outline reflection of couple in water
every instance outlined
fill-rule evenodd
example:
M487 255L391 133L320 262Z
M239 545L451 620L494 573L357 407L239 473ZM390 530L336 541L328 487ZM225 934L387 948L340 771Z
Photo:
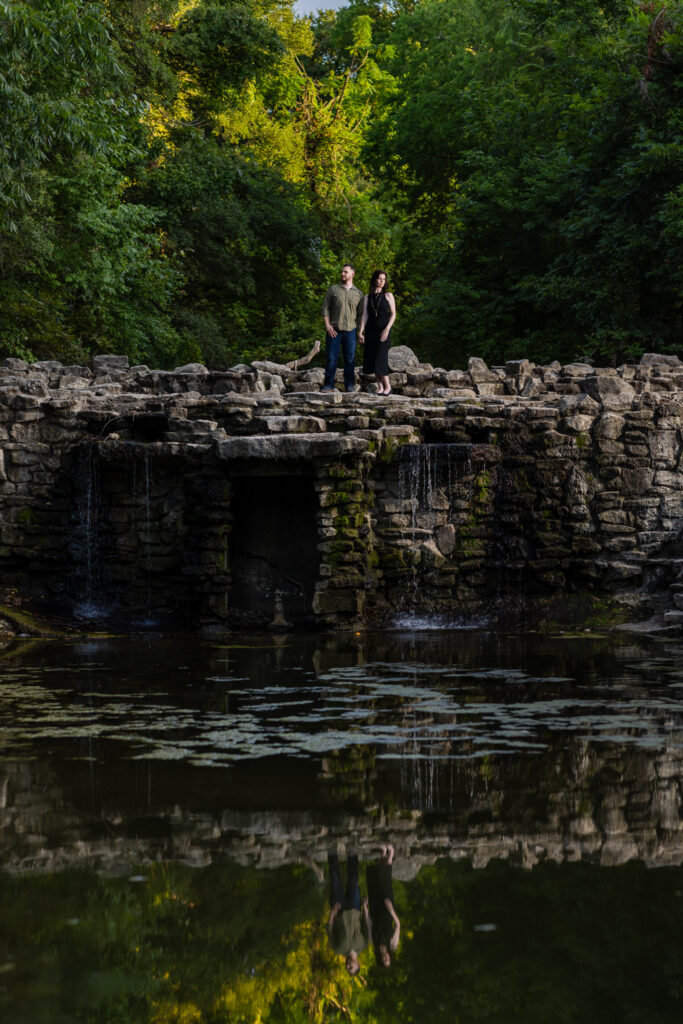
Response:
M328 855L330 875L330 913L328 921L328 935L332 947L337 954L345 957L346 969L352 977L360 970L358 955L371 943L374 947L375 959L378 965L385 968L389 967L400 938L400 922L394 907L392 881L393 845L381 846L381 855L376 863L368 866L366 874L368 895L361 903L357 854L347 855L347 883L344 891L338 856L335 852Z

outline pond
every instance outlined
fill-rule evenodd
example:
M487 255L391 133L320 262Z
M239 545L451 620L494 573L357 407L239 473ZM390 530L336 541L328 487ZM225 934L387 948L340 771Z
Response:
M683 1020L683 792L683 664L680 644L624 636L504 634L481 628L422 629L411 619L400 630L341 636L302 634L205 638L161 635L13 641L0 652L0 1018L15 1023L87 1021L198 1024L268 1021L469 1022L677 1021ZM361 895L383 848L394 847L392 908L400 923L398 947L385 968L376 942L359 951L360 972L352 977L328 936L330 851L338 854L342 873L357 854ZM375 940L382 905L374 893Z

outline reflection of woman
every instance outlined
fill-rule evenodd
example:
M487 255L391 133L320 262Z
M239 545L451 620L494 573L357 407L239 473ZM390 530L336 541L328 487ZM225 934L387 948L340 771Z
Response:
M371 938L374 946L375 958L378 965L385 968L390 967L392 956L398 946L400 938L400 921L394 908L392 881L392 866L394 855L394 848L390 845L381 847L381 857L376 864L367 866L367 878L369 909L371 924Z
M368 374L375 373L378 386L377 393L387 395L391 392L389 377L389 364L388 359L391 329L396 317L396 306L393 294L387 291L387 274L381 270L375 270L370 281L369 291L364 300L362 320L360 332L360 341L365 345L364 352L363 371Z

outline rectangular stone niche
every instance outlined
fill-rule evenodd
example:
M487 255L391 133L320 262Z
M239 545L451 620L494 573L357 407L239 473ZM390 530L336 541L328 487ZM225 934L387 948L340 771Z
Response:
M300 475L282 476L259 475L233 478L231 508L233 523L230 540L230 563L229 622L235 626L265 626L280 618L293 625L313 624L312 602L320 564L317 528L318 502L312 477Z

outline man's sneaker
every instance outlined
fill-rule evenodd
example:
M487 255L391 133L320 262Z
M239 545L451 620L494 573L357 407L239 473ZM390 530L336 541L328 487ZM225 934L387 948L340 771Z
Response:
M330 393L334 391L334 387L329 385L324 385L320 390L322 391L320 392Z
M348 393L355 393L355 389L356 390L354 385L350 385L352 386L346 386L344 390Z

